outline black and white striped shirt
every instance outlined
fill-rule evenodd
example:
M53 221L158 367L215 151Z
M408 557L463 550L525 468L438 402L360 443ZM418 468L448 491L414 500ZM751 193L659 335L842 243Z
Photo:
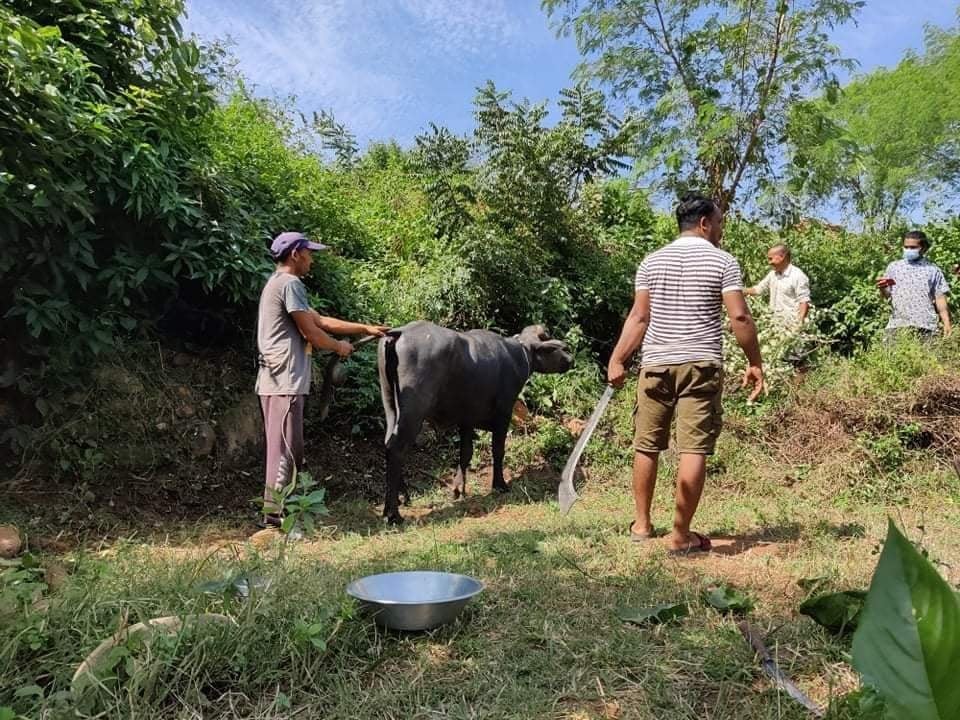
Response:
M641 366L668 365L702 361L722 363L722 293L743 289L741 268L733 256L699 236L681 235L677 240L647 256L639 265L635 282L635 290L650 292L650 322L642 344Z

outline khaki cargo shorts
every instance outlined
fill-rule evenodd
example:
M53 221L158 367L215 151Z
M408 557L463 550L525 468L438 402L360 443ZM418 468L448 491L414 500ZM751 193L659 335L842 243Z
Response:
M722 367L713 363L696 362L675 365L647 366L640 370L634 414L635 425L634 448L642 452L658 452L668 449L671 425L676 409L676 452L709 455L713 452L722 427Z

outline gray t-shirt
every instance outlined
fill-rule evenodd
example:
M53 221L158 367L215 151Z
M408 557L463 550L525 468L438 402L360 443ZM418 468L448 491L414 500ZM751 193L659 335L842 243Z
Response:
M893 312L886 329L912 327L935 331L938 326L938 317L934 303L936 298L949 292L949 286L941 270L934 264L923 258L915 262L901 260L890 263L883 276L894 279L895 283L890 289L890 296Z
M290 312L310 310L305 286L297 276L283 272L275 272L268 280L261 294L259 305L257 338L260 365L255 390L258 395L304 395L309 393L312 368L308 344L299 331Z

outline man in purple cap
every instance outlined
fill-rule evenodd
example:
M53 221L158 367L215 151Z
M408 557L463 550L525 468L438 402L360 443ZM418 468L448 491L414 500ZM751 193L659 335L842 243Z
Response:
M304 401L310 390L312 348L333 351L345 359L354 349L349 342L337 340L329 334L382 336L387 327L348 322L321 315L310 308L306 288L301 280L311 269L313 252L326 249L324 245L310 241L300 232L283 232L274 239L270 251L277 266L260 295L257 333L259 370L255 389L260 398L266 436L266 465L263 525L279 525L282 520L275 502L275 493L283 488L303 464L304 445L303 436Z

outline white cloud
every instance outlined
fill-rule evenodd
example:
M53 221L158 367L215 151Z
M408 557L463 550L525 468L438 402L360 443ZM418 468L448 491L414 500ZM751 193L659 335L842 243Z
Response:
M427 50L439 54L456 57L459 53L481 54L493 47L505 45L519 38L520 34L516 17L509 12L504 0L473 0L469 2L452 2L448 0L396 0L397 6L421 24L427 32Z
M516 20L508 9L508 0L473 0L469 3L435 0L188 0L188 29L207 39L230 37L241 71L261 92L280 96L295 95L302 110L329 109L363 140L394 136L396 118L414 113L423 104L440 72L448 75L520 38Z

